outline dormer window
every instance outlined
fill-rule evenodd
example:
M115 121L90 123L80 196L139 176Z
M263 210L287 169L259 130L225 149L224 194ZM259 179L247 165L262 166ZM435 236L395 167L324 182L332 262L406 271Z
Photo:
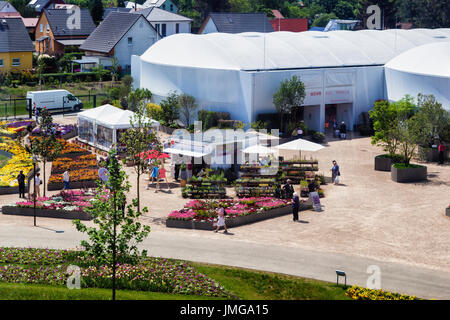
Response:
M128 45L132 45L132 37L128 37Z

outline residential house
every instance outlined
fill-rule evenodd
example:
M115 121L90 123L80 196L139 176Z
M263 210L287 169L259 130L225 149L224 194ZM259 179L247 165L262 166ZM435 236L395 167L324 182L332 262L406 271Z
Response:
M210 13L200 28L198 34L204 34L216 32L229 33L258 32L273 32L274 30L270 22L265 13Z
M65 4L64 0L31 0L28 4L27 6L34 8L36 13L41 13L43 10L53 8L54 5L57 4Z
M15 16L20 16L20 13L15 9L13 5L6 1L0 1L0 17Z
M90 67L101 65L106 68L110 68L113 64L114 57L118 64L124 72L130 72L131 66L131 55L142 55L150 46L160 39L160 36L156 30L144 16L138 14L118 12L111 12L92 33L80 47L86 54L82 59L75 61L83 65L90 65Z
M155 7L154 7L144 9L133 12L136 14L142 14L152 24L162 37L169 36L173 34L184 33L191 33L191 25L192 19Z
M131 8L121 7L112 7L108 8L105 8L103 13L102 20L103 20L112 12L126 12L126 13L134 11L135 10Z
M22 20L25 26L32 41L35 41L35 34L36 28L39 18L23 18L22 16Z
M171 0L148 0L142 4L143 8L149 8L156 7L173 13L177 13L178 12L178 8L175 3Z
M17 72L33 68L32 67L32 55L34 48L31 40L21 18L22 17L4 17L0 19L0 73L9 72Z
M307 31L308 29L308 19L284 19L276 18L278 19L274 19L270 20L271 25L272 24L274 31L283 31L296 32L300 32Z
M63 54L65 46L80 46L95 29L95 25L90 14L88 9L82 8L84 9L80 9L80 23L78 26L75 20L71 18L73 14L71 11L60 9L45 9L39 18L35 33L35 44L36 52L50 54ZM73 21L73 25L69 24Z
M130 9L138 10L140 9L144 9L144 6L140 4L136 3L138 2L129 1L125 1L125 8Z

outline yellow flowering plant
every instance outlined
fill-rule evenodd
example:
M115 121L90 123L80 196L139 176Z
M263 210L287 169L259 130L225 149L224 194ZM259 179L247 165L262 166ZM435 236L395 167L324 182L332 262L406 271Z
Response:
M26 177L33 168L31 154L27 152L25 148L19 143L7 137L2 137L2 142L0 142L0 150L11 154L11 158L0 170L0 186L18 187L17 177L21 169Z

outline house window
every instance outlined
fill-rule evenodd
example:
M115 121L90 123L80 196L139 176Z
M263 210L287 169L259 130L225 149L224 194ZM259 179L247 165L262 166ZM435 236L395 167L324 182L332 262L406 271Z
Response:
M173 11L173 4L171 4L170 7L170 11Z
M161 31L162 37L164 37L166 36L166 24L162 24L162 33Z
M132 45L132 37L128 37L128 45Z
M50 30L49 25L48 23L47 25L47 32L48 34Z
M42 34L43 30L43 24L40 24L40 31Z
M20 58L13 58L12 61L12 65L15 67L20 66Z
M162 5L162 6L163 11L164 10L166 9L165 4Z
M178 35L179 31L179 23L176 23L176 32Z
M3 59L0 59L0 67L3 67L4 65Z

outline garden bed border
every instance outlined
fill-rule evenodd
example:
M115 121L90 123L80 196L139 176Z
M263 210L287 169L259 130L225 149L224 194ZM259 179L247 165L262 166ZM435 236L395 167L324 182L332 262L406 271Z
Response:
M65 219L69 219L73 220L77 219L82 220L92 220L93 218L89 213L82 211L76 211L56 210L36 208L36 216L39 217L52 218ZM30 216L34 216L34 208L29 208L14 206L2 206L2 214L9 215Z
M282 207L264 211L260 213L255 213L243 216L226 219L226 224L227 228L230 228L248 224L289 214L292 214L292 208L291 204L286 206ZM172 219L166 219L166 227L173 228L181 228L201 230L214 230L213 221L182 220ZM302 204L301 202L300 211L305 210L311 209L312 205L309 200Z

